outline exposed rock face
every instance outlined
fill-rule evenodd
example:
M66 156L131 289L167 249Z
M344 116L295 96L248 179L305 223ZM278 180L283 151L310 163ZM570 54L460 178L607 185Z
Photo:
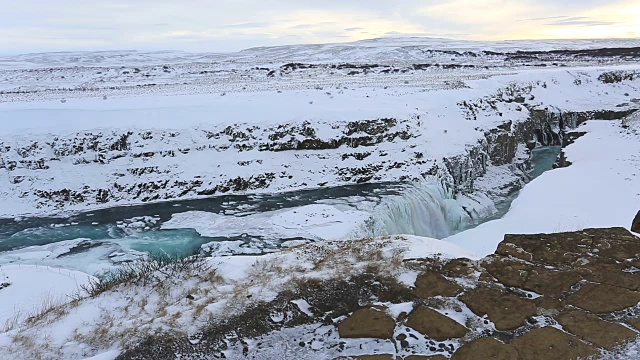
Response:
M609 350L614 350L615 347L632 340L636 338L638 334L624 326L619 324L604 321L595 316L580 311L570 310L559 315L557 319L564 329L574 334L582 339Z
M390 339L393 337L393 333L395 326L395 320L387 313L385 308L373 306L358 310L345 320L339 324L338 329L339 333L342 338L371 338Z
M427 298L435 296L453 297L459 294L463 291L463 288L454 282L448 280L442 275L434 271L426 272L419 276L416 281L414 293L421 298Z
M636 233L640 233L640 210L635 217L632 223L631 227L631 231L632 231Z
M381 359L442 359L442 354L453 359L516 359L521 360L556 359L560 360L586 358L604 349L612 349L636 338L638 333L626 326L640 327L636 273L640 263L640 239L621 227L609 229L592 229L560 234L507 235L494 254L477 262L466 259L441 260L437 259L419 259L406 262L411 269L422 269L413 291L379 275L352 284L345 280L321 282L304 291L282 294L282 298L269 304L264 304L216 328L217 342L211 336L194 345L185 339L173 341L181 348L158 348L159 344L173 344L164 340L144 344L123 355L119 359L145 359L162 349L173 357L182 354L210 354L227 347L225 335L241 327L248 338L271 332L285 326L295 327L304 324L335 326L341 338L360 339L378 345L380 350L362 356L377 356ZM283 323L273 324L270 315L273 309L280 310L294 299L304 298L321 315L308 316L297 310ZM401 305L414 304L409 316L390 317L384 307L360 306L371 300ZM465 326L454 320L466 313ZM345 343L337 342L330 346L344 350ZM349 317L337 325L334 320L344 315ZM249 321L258 328L243 329ZM436 283L437 292L427 286ZM559 323L564 331L554 328ZM525 291L537 292L535 297ZM379 288L381 282L390 282ZM473 314L464 310L465 305Z
M431 356L413 355L409 355L411 356L407 356L402 360L446 360L448 359L444 356L440 355Z
M536 314L537 307L534 302L511 293L504 292L495 288L481 287L465 293L460 299L476 314L480 316L486 315L495 325L498 330L514 330L524 325L527 318Z
M640 245L636 237L624 228L610 228L608 229L586 229L581 231L565 233L529 235L506 235L504 241L499 244L496 254L503 256L511 256L519 259L560 269L564 266L590 267L594 264L610 264L640 257Z
M640 330L640 318L636 318L638 319L630 319L626 321L628 324L632 326L638 330Z
M192 131L130 130L91 131L62 136L44 135L26 139L0 139L0 168L6 172L12 191L39 209L58 211L74 208L174 200L268 189L274 191L323 186L327 183L341 185L388 181L436 181L454 195L478 191L474 180L486 174L488 166L508 165L513 176L495 189L481 189L496 199L523 186L527 180L528 156L521 145L534 140L542 145L560 144L565 130L570 122L561 119L567 115L554 116L556 109L532 110L529 119L517 122L510 120L485 132L478 142L461 149L460 154L442 158L427 158L420 149L421 139L420 119L379 118L317 124L307 121L268 126L241 124L219 128L199 128ZM72 178L61 186L48 180L52 174L77 173L91 171L91 176ZM316 182L308 177L311 163L322 167L322 182ZM294 163L283 164L281 152L295 152ZM191 159L211 159L205 163Z
M566 301L570 304L595 313L606 313L623 310L629 307L637 305L640 301L640 293L623 288L608 285L588 283L581 286L580 290L570 296Z
M519 356L513 345L505 344L493 338L487 337L483 337L478 339L471 341L455 352L451 359L454 360L490 359L503 360L520 360Z
M585 358L597 354L597 349L573 336L551 327L543 327L545 328L535 329L518 338L513 341L514 346L520 355L521 360L538 360L542 357L549 360L573 360L581 358Z
M491 260L484 262L483 267L494 277L501 283L508 286L522 288L522 289L553 297L558 298L564 293L570 290L571 287L583 278L577 273L550 270L542 266L538 266L530 263L507 257L490 257Z
M459 338L465 336L468 331L466 328L448 317L443 315L436 311L425 306L418 306L409 316L406 323L407 325L432 339L439 341L455 338Z

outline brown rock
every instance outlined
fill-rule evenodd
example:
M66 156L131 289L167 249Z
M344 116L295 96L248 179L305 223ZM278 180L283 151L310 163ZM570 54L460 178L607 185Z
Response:
M537 307L534 301L525 299L512 293L504 292L498 289L484 287L477 288L467 293L460 298L469 308L473 312L479 316L487 315L490 320L493 321L498 330L514 330L525 324L526 319L536 314Z
M461 293L463 290L459 285L447 279L442 275L433 271L427 271L416 278L414 293L420 298L425 299L436 296L453 297Z
M640 293L623 288L600 284L589 283L582 286L578 291L567 298L567 303L591 312L600 314L622 310L636 305L640 302Z
M456 351L451 358L453 360L496 359L503 360L518 360L519 358L518 353L512 345L505 344L493 338L487 337L483 337L466 344Z
M542 359L549 360L572 360L580 358L587 358L598 353L597 348L583 342L577 338L552 327L546 327L535 329L518 338L513 341L514 346L520 355L522 360L538 360Z
M564 306L561 301L555 298L544 296L533 300L538 308L536 313L539 315L551 316L555 316Z
M640 233L640 210L636 215L633 221L632 220L631 231L632 231L636 233Z
M521 288L526 280L533 267L532 265L528 264L523 261L497 255L490 255L481 263L481 267L485 269L491 275L501 283L507 286Z
M640 318L636 319L634 319L626 320L627 323L637 329L640 330Z
M374 355L369 355L347 356L343 356L333 359L336 360L396 360L396 359L395 355L389 354L378 354Z
M341 338L370 338L391 339L396 325L395 320L386 312L387 308L376 306L356 310L352 315L338 325L339 334Z
M445 356L439 355L430 356L420 355L409 355L411 356L404 357L404 359L402 360L448 360Z
M593 315L587 314L583 312L575 310L571 310L560 314L556 319L563 327L567 331L577 336L582 339L609 350L613 350L617 346L627 342L636 338L637 334L633 331L619 324L604 321Z
M520 235L505 235L504 241L499 245L496 254L515 257L538 264L560 267L567 267L571 268L593 262L609 262L620 261L640 255L640 242L638 238L624 228L610 228L606 229L586 229L581 231L564 233L550 234Z
M541 268L534 270L530 273L523 286L523 289L556 298L558 298L570 290L572 286L582 280L581 276L575 272L567 271L554 271Z
M589 251L596 254L605 261L623 261L630 258L637 258L640 254L640 239L624 228L615 228L613 229L600 229L607 232L599 236L593 236L593 243ZM595 232L595 228L591 230Z
M581 270L582 276L588 281L621 287L636 291L640 289L640 272L624 272L625 268L632 264L617 263L613 264L603 263L593 263L583 267Z
M456 277L461 277L468 276L474 273L475 269L473 264L471 260L466 258L459 258L457 259L453 259L449 261L443 266L443 270L446 275Z
M555 297L559 297L576 283L582 279L578 273L570 271L556 271L547 269L543 267L512 258L508 258L497 255L492 255L483 262L481 266L501 283L509 287L515 287L545 295Z
M379 354L375 355L364 355L352 357L355 360L394 360L396 359L395 355L389 354Z
M468 329L461 325L457 322L443 315L436 311L425 306L419 306L409 315L407 320L406 325L431 338L437 341L442 341L454 338L460 338L464 336L468 333Z
M511 257L526 261L532 261L534 255L530 253L521 247L517 245L518 241L522 235L512 235L506 234L502 242L499 244L495 254L507 257Z

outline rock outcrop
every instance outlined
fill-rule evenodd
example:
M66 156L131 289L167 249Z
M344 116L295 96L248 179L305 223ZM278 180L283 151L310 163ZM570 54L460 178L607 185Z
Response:
M631 227L631 231L632 231L636 233L640 233L640 210L635 217L632 223Z
M386 312L387 308L373 306L361 309L355 312L344 321L340 323L338 327L339 333L342 338L371 338L390 339L393 337L393 333L395 326L395 320Z
M336 335L320 338L312 329L313 344L325 344L328 349L338 349L330 359L382 359L405 360L439 359L469 360L482 359L526 360L533 359L581 359L599 355L601 351L616 349L640 336L640 311L640 239L624 228L608 228L553 234L507 235L494 254L478 261L463 259L442 260L438 258L408 260L403 264L411 269L422 269L413 288L406 288L381 273L347 280L312 282L308 289L279 295L277 300L219 325L215 333L218 338L205 338L199 343L171 352L186 355L216 352L228 345L223 340L230 329L257 336L288 326L292 327L310 323L315 330L322 324L331 329L327 334L337 331ZM300 297L304 298L320 315L304 315L293 308L286 323L275 324L268 318L273 309L281 309ZM144 358L146 348L144 344L122 355L120 359ZM363 305L370 301L386 305ZM399 315L395 306L402 306L403 312ZM263 313L266 319L255 318Z
M475 264L467 259L455 259L442 264L434 264L416 279L414 293L423 305L418 305L407 319L398 322L399 330L404 325L414 329L435 342L431 351L443 350L452 355L452 359L577 359L597 355L600 349L613 350L638 337L639 333L630 329L627 324L638 327L640 323L640 270L640 239L623 228L589 229L568 233L527 235L507 235L494 254ZM473 331L443 315L456 300L486 322L493 324L495 330ZM443 342L455 336L460 339L461 347L454 351ZM410 345L400 346L405 351L411 351ZM560 324L564 331L558 330L552 324Z
M563 113L556 109L531 109L528 119L518 121L508 120L485 132L476 144L468 144L459 154L441 158L428 158L420 150L422 132L420 116L403 119L385 118L315 124L308 121L268 126L241 124L219 128L200 128L189 131L142 130L89 131L63 136L44 135L27 138L0 139L0 167L6 174L8 195L13 192L22 199L33 202L35 208L51 212L64 210L193 198L216 195L268 190L277 191L315 187L389 181L433 181L439 183L453 196L481 191L489 192L495 200L521 187L529 180L526 171L530 164L524 144L561 145L574 124L600 116L617 118L627 113ZM509 166L511 178L495 184L496 189L477 189L475 181L486 174L489 166ZM53 183L48 180L51 174L75 174L79 172L83 175ZM322 168L322 182L313 183L308 173L317 165ZM283 163L280 159L282 152L295 152L293 163ZM491 107L466 103L474 112L493 111ZM208 159L205 163L194 163L191 159ZM501 97L485 101L506 102Z

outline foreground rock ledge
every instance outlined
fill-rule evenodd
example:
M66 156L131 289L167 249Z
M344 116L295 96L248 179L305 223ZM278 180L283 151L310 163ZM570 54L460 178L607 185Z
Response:
M432 262L429 269L418 276L414 290L416 297L413 313L396 321L396 348L406 348L402 355L383 355L390 359L523 359L575 359L598 358L603 350L613 351L639 336L640 312L640 239L624 228L604 229L590 229L567 233L527 235L507 235L494 254L476 262L465 259L456 259L443 263ZM466 327L441 314L443 299L460 302L475 314L493 323L496 330L480 334L469 332ZM411 327L432 341L456 340L462 345L457 350L437 344L436 349L443 354L433 353L406 355L411 350L407 347L402 328ZM376 329L370 328L372 338ZM369 359L365 355L355 359Z
M118 359L168 359L223 358L222 353L239 340L251 360L260 347L261 337L286 329L309 325L312 333L298 333L282 346L308 350L305 356L315 354L313 346L325 343L331 354L305 358L312 359L415 360L473 359L556 360L599 358L604 350L615 351L640 336L640 238L624 228L607 228L553 234L507 235L494 254L477 261L466 259L443 260L437 257L407 260L397 265L403 275L416 274L416 280L412 288L388 273L392 263L379 262L369 271L348 277L340 276L328 279L309 279L291 291L283 291L270 303L260 303L241 314L210 325L196 343L183 336L152 335L120 355ZM303 312L291 303L303 298L314 312ZM284 310L287 315L285 321L273 322L272 313ZM321 326L333 335L319 337L316 332Z

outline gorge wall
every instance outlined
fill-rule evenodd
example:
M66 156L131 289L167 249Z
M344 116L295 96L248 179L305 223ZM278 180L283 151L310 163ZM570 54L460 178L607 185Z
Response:
M434 120L428 113L399 118L377 118L349 121L303 121L267 124L202 125L191 129L169 130L112 129L56 134L24 134L0 137L0 199L13 206L4 209L0 216L14 216L18 214L52 213L69 210L86 210L101 207L195 198L224 194L260 192L277 192L308 188L377 182L427 181L442 185L449 197L472 196L478 193L495 201L522 187L528 179L529 151L537 146L566 145L575 134L572 129L588 119L620 119L639 108L637 101L616 106L595 103L583 111L563 110L555 106L548 106L534 95L548 90L546 80L524 83L513 83L489 95L457 103L449 121L456 127L475 129L475 141L435 150L434 140L447 136L447 129L440 135L430 128ZM612 84L601 81L610 91L622 92Z

